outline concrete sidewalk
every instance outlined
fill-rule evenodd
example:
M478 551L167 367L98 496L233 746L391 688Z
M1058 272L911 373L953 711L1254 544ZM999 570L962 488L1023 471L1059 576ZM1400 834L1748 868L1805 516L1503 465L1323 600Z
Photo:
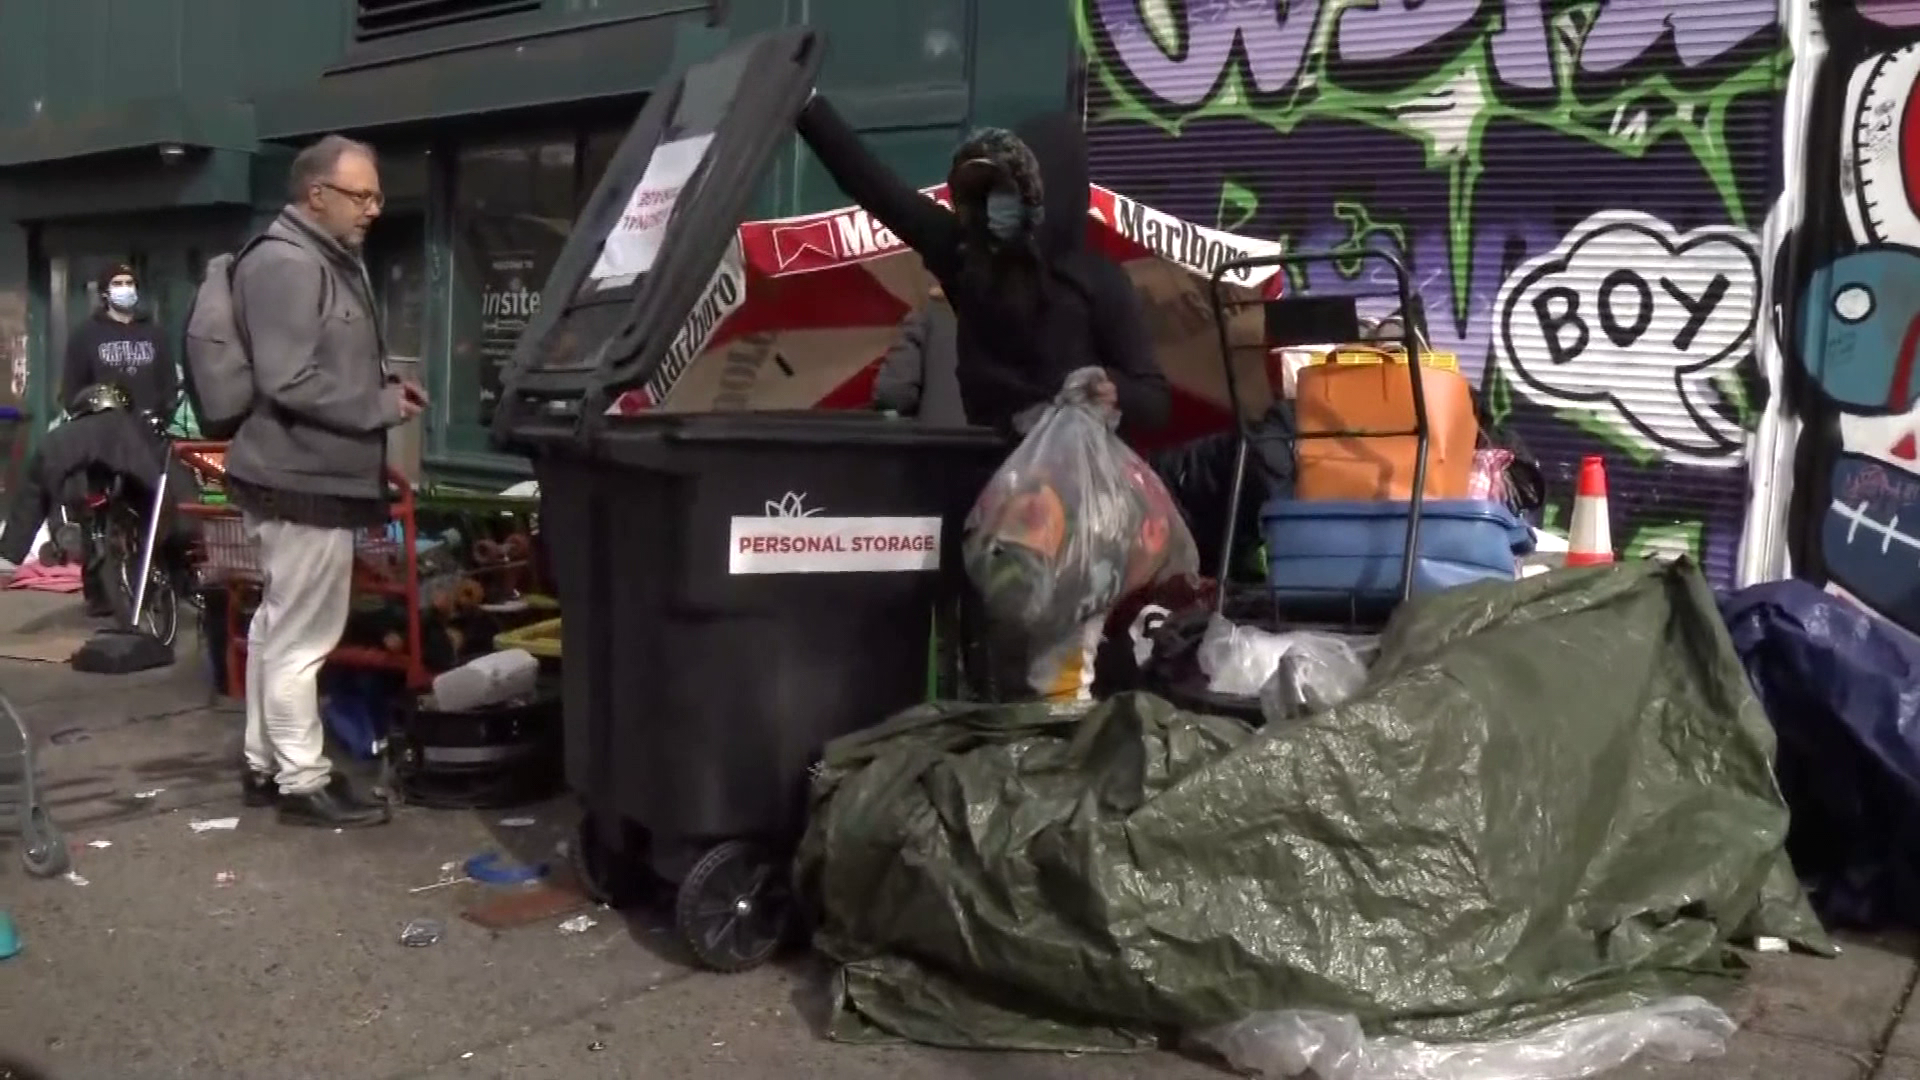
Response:
M564 804L533 809L534 826L503 826L501 814L407 809L390 828L345 834L278 828L269 812L241 808L233 780L241 720L231 709L210 708L202 669L188 655L172 670L116 679L76 675L61 665L0 662L0 682L47 744L40 762L83 880L27 881L8 839L0 839L0 905L15 914L27 951L0 966L0 1052L22 1053L61 1080L178 1078L641 1078L725 1075L864 1080L1206 1078L1226 1075L1212 1066L1165 1054L1119 1058L947 1053L912 1047L858 1048L829 1043L817 1033L826 1006L823 973L806 961L738 976L714 976L687 968L659 920L594 910L590 929L566 934L555 920L493 934L459 917L484 887L467 883L432 889L443 865L489 849L535 858L551 851L571 822ZM1906 942L1853 940L1838 961L1763 955L1734 1008L1743 1025L1725 1058L1688 1065L1633 1065L1615 1076L1668 1079L1920 1080L1920 1021L1904 1019L1916 976L1915 951ZM76 625L69 601L0 594L0 627ZM418 917L440 920L445 936L430 948L401 947L400 928ZM237 816L234 830L194 831L192 822Z

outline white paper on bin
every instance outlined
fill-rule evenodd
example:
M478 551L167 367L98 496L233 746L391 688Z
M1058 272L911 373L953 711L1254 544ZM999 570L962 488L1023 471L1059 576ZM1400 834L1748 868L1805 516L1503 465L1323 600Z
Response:
M858 517L852 516L764 517L742 516L732 518L729 541L729 571L730 575L859 572L911 572L939 570L942 523L940 517Z

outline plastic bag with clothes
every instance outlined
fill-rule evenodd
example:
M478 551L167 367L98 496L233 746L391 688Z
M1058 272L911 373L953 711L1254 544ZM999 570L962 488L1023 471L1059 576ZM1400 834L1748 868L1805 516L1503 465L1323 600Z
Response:
M1101 620L1123 596L1169 576L1196 572L1199 560L1192 536L1160 477L1117 436L1118 413L1094 400L1093 387L1104 375L1097 367L1076 371L979 496L966 523L963 554L967 571L995 624L1019 632L1040 656L1078 639L1090 621Z

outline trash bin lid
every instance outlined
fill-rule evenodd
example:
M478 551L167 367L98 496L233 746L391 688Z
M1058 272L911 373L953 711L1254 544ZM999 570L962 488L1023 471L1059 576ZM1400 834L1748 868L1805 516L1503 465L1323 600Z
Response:
M540 308L519 338L506 370L493 424L495 444L515 448L537 427L551 433L559 416L575 430L599 423L613 397L652 378L675 352L675 338L712 289L744 289L746 283L727 281L722 262L773 160L814 86L825 42L810 28L794 28L758 35L680 73L652 93L581 213L542 291Z

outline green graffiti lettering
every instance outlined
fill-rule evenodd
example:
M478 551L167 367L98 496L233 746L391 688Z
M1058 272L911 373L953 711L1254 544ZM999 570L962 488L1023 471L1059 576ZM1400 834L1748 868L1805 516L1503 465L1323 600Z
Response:
M1656 448L1644 444L1631 433L1593 411L1560 409L1553 412L1556 417L1598 439L1632 459L1635 464L1645 466L1656 464L1661 460L1661 452Z
M1495 430L1503 430L1513 411L1512 390L1505 376L1497 365L1489 365L1486 372L1484 393L1488 420Z
M1216 212L1216 227L1228 232L1235 232L1256 216L1259 209L1258 196L1248 187L1229 181L1222 185Z
M1391 241L1398 253L1404 257L1407 247L1406 231L1400 224L1376 222L1365 206L1358 203L1338 201L1333 204L1333 215L1347 226L1349 235L1334 247L1336 272L1346 279L1357 278L1365 267L1366 262L1361 253L1371 248L1376 237L1384 237Z
M1621 553L1628 558L1669 560L1684 557L1698 563L1703 560L1705 528L1703 523L1698 521L1684 521L1647 524L1636 529Z

